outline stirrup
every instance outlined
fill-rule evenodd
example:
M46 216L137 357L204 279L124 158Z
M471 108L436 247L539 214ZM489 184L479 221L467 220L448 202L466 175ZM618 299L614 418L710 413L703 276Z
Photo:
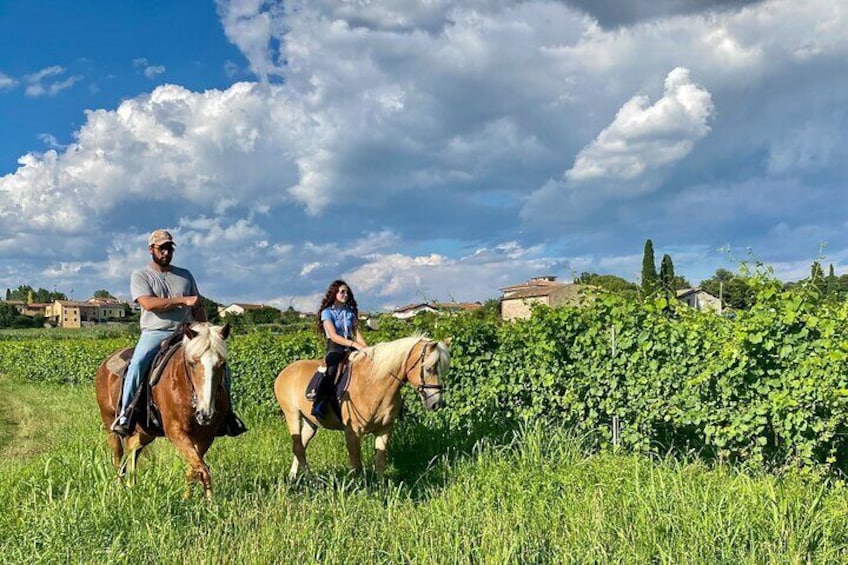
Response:
M127 417L123 416L118 416L115 420L110 427L110 431L123 438L124 438L130 435L130 429ZM127 423L121 423L121 419L127 420Z

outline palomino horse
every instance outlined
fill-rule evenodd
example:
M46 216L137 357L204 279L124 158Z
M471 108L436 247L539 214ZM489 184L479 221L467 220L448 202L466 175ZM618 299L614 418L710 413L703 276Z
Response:
M449 340L442 342L429 340L424 336L413 336L375 345L366 349L364 353L356 352L351 355L351 376L349 388L341 400L341 421L333 410L328 410L326 418L319 420L311 415L312 402L304 398L309 380L321 364L319 360L302 360L294 362L281 371L274 384L275 395L285 416L292 439L294 458L289 476L290 480L296 479L300 466L306 467L306 448L320 426L330 429L344 430L350 465L355 470L361 470L361 437L367 433L375 433L375 469L378 475L383 473L386 463L386 452L393 426L401 407L401 385L407 382L416 389L426 409L435 410L443 406L442 393L442 377L449 371L450 357L448 348Z
M157 384L152 389L152 396L160 411L164 433L188 464L186 497L190 495L193 480L202 483L206 496L211 497L212 492L210 471L203 458L214 439L217 431L229 410L229 399L223 384L227 350L226 340L229 334L229 324L222 327L203 322L186 327L181 347L168 361ZM116 415L121 391L121 381L107 366L110 359L122 352L114 353L101 363L96 375L96 394L103 422L108 430ZM150 430L145 430L137 425L135 433L122 441L117 434L110 431L107 440L112 450L114 463L122 476L125 468L122 464L125 451L129 452L129 468L134 471L141 449L155 439Z

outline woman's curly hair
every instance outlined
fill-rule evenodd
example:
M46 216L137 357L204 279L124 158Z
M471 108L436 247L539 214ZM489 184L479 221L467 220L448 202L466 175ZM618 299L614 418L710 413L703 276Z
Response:
M324 336L323 324L321 320L321 312L334 304L336 296L340 287L345 285L348 289L348 299L345 305L351 309L354 315L354 330L358 319L358 306L351 288L344 280L339 279L332 282L328 288L318 310L317 317L316 329L320 335Z

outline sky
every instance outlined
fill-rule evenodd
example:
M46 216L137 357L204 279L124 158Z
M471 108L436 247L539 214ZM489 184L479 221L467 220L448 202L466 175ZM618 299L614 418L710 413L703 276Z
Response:
M423 301L483 301L500 296L499 289L542 274L568 281L583 272L614 274L638 283L645 239L653 241L658 266L663 254L671 255L677 272L696 284L720 268L737 270L742 260L763 261L784 281L804 278L817 258L843 274L848 260L846 221L848 161L848 3L844 0L523 0L318 0L282 2L256 0L109 2L0 0L0 287L41 286L82 300L101 288L128 299L130 273L148 262L147 237L152 229L167 228L178 242L174 264L191 269L203 294L219 302L249 302L314 311L331 280L342 277L352 286L361 310L377 311Z

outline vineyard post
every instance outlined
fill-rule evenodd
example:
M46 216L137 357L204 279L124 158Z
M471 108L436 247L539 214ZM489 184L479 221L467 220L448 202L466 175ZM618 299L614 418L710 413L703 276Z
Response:
M620 426L619 419L617 412L617 406L613 406L614 413L612 417L612 438L613 446L616 450L619 445ZM614 358L616 354L616 336L615 327L614 323L611 327L611 360L610 367L613 368L614 362Z

